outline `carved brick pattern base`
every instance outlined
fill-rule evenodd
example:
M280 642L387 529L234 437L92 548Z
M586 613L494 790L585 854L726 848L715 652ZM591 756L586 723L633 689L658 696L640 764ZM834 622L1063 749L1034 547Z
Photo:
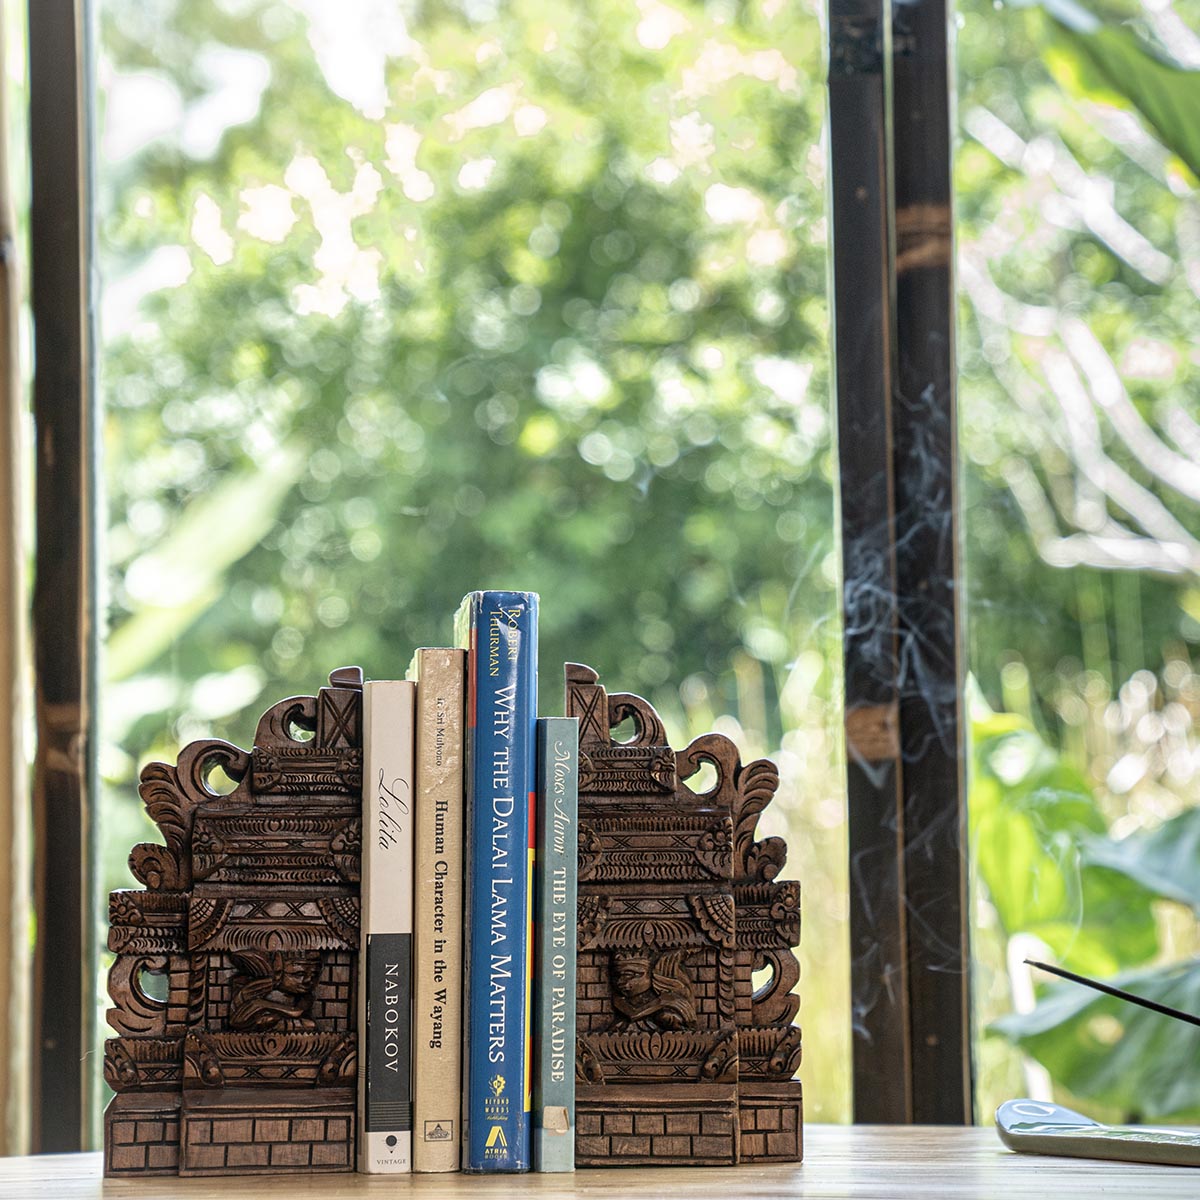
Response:
M182 1150L186 1165L180 1175L209 1175L270 1169L271 1173L294 1171L347 1171L353 1167L354 1094L348 1090L339 1102L314 1103L312 1092L299 1091L273 1095L269 1116L260 1116L261 1098L246 1090L239 1100L227 1093L218 1100L205 1099L190 1108L182 1124Z
M802 1158L803 1140L802 1104L798 1087L788 1085L769 1085L756 1089L739 1086L739 1109L741 1136L741 1158L743 1162L774 1161L798 1161Z
M576 1165L582 1167L645 1165L724 1165L730 1163L737 1151L738 1138L736 1089L732 1086L677 1085L657 1088L654 1100L647 1097L645 1087L619 1086L590 1087L581 1084L577 1092Z
M140 1175L175 1175L178 1171L179 1118L180 1096L176 1093L144 1093L136 1097L117 1095L105 1113L105 1174L109 1176Z

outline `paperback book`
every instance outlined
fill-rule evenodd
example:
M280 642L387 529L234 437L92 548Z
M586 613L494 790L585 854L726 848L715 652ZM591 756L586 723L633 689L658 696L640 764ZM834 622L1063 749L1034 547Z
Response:
M409 1173L412 1163L411 1035L413 891L413 819L415 683L400 681L374 681L364 684L363 712L364 726L363 814L359 1003L359 1114L358 1170L367 1173Z
M578 770L578 718L549 717L537 721L538 792L535 879L535 924L537 932L533 1115L534 1169L540 1172L574 1171L575 1107L575 1067L576 923L578 864L577 846Z
M457 1172L461 1157L463 950L463 785L465 652L460 649L419 649L407 674L417 681L417 712L414 937L414 1172Z
M456 638L468 653L466 710L468 751L465 885L468 934L465 939L466 1014L463 1169L471 1171L525 1171L530 1169L532 908L532 840L536 782L535 739L537 648L537 596L530 592L474 592L465 598L456 619Z

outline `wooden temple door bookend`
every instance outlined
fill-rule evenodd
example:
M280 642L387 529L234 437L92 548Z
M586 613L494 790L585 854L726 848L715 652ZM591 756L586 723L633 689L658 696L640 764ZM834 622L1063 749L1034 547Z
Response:
M801 1057L801 1031L792 1023L800 1001L792 992L800 972L793 951L800 934L800 885L776 880L787 855L783 838L755 839L757 820L779 786L777 769L764 759L742 766L736 746L724 735L706 734L678 753L669 746L660 717L644 699L628 694L607 694L594 671L581 664L566 665L566 712L580 721L576 1147L577 1166L688 1165L800 1160L802 1153L802 1092L794 1077ZM699 794L686 785L706 763L715 768L716 782ZM610 732L629 717L635 726L631 739L617 743ZM756 991L752 975L766 968L770 978Z
M142 771L139 791L166 844L141 844L130 855L130 869L144 888L111 893L109 949L117 956L109 975L109 1024L117 1035L106 1042L103 1074L116 1094L105 1114L105 1175L206 1175L353 1170L355 1141L356 1009L362 786L361 670L342 667L316 695L283 700L263 714L250 753L217 739L185 746L174 766L153 762ZM238 786L221 796L207 786L209 775L218 765ZM153 997L152 976L165 977L165 999Z

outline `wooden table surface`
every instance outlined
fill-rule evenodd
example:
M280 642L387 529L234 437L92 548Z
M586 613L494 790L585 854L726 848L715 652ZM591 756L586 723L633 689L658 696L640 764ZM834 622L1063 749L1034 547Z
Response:
M1151 1166L1012 1154L1003 1148L992 1128L874 1127L809 1126L806 1130L806 1162L794 1166L588 1170L571 1175L475 1176L451 1175L417 1176L304 1175L214 1179L149 1178L141 1181L102 1181L99 1153L0 1159L0 1197L27 1200L177 1200L225 1200L236 1196L304 1198L414 1195L435 1200L484 1197L607 1197L635 1200L664 1197L794 1197L864 1200L937 1200L948 1196L994 1200L1061 1200L1065 1197L1173 1197L1193 1200L1200 1195L1200 1169Z

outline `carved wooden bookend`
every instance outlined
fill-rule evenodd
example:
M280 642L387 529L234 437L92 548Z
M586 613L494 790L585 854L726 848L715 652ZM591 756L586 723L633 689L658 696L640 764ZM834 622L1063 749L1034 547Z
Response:
M354 1166L357 968L362 790L361 670L343 667L316 696L278 702L261 717L251 753L218 739L193 742L182 751L175 766L153 762L141 772L140 794L165 843L136 845L130 856L130 870L146 890L117 890L110 895L109 949L116 954L107 985L113 1005L106 1019L117 1035L106 1042L104 1075L116 1094L105 1114L105 1175L206 1175L351 1170ZM209 790L208 777L218 765L238 784L227 796ZM165 999L155 999L149 977L165 978Z
M630 694L607 694L590 667L566 665L566 710L580 721L577 1025L577 1166L697 1164L800 1160L802 1153L802 1091L794 1076L801 1058L801 1030L792 1023L800 1001L791 991L800 976L793 949L800 935L800 888L796 882L774 882L787 856L783 838L755 839L757 819L778 788L778 772L768 760L742 765L735 745L724 736L709 733L678 753L669 747L660 718L646 701ZM712 789L696 794L685 784L707 762L717 771ZM631 717L636 731L626 743L613 741L610 730ZM771 977L756 991L752 973L768 968Z

